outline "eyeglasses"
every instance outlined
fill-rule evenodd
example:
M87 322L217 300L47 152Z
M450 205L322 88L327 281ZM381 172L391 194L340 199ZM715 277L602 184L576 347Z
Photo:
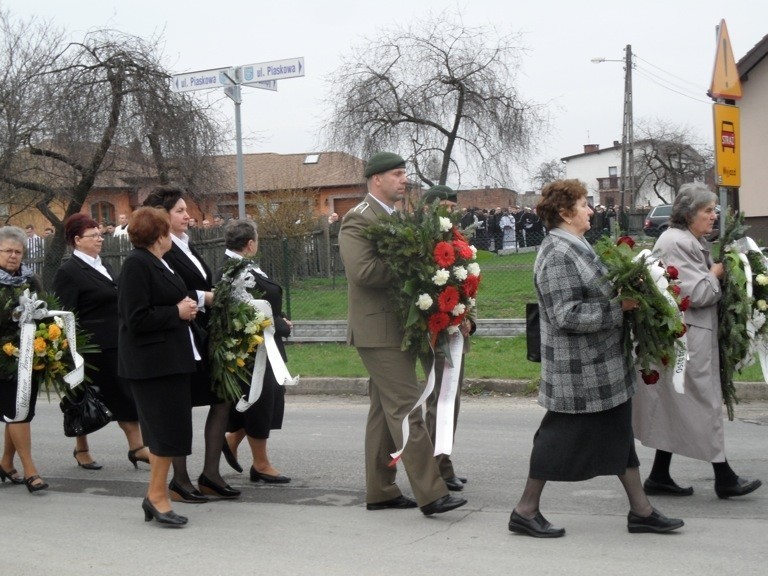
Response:
M21 256L23 255L23 251L22 250L12 249L0 249L0 253L11 255Z
M104 235L100 233L94 233L92 234L88 234L80 236L82 238L93 238L99 240L99 239L103 240L104 239Z

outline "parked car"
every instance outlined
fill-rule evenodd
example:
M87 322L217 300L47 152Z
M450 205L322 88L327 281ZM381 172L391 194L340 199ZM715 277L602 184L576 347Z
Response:
M665 204L652 207L645 219L643 229L645 234L649 236L656 237L660 236L669 226L669 220L672 210L672 205ZM720 206L715 207L719 218L715 222L712 233L707 237L711 241L716 240L719 236L719 223Z

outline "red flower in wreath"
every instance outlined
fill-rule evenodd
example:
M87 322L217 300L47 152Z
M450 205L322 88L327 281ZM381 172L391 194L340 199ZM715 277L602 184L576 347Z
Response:
M641 370L641 376L645 384L650 385L655 384L659 381L660 375L658 371L654 370Z
M459 256L464 259L471 259L473 254L471 247L464 241L454 240L452 244L456 251Z
M461 314L457 316L452 316L450 320L450 325L453 326L458 326L464 319L466 315L467 314Z
M690 306L690 298L689 296L685 296L681 301L679 304L679 310L683 312L685 312Z
M676 339L677 338L680 338L687 333L687 325L683 324L681 330L675 334Z
M617 246L619 246L623 244L626 244L631 250L635 245L635 241L629 236L621 236L617 241Z
M670 279L674 280L678 279L678 275L679 275L678 269L673 266L668 266L666 270L667 274L668 275Z
M676 296L679 295L681 290L679 286L674 284L670 286L670 289Z
M466 238L460 233L458 229L454 226L451 230L454 238L454 240L459 241L466 243Z
M463 293L468 297L472 298L476 295L480 281L479 276L468 275L461 287Z
M454 286L447 286L438 297L438 306L440 311L443 312L450 313L455 307L459 303L460 297L459 291Z
M435 261L441 268L446 268L452 265L455 261L455 255L453 246L447 242L441 241L436 244L433 253Z
M428 320L428 329L432 334L436 334L448 327L450 322L450 318L448 314L443 312L438 312L431 315Z

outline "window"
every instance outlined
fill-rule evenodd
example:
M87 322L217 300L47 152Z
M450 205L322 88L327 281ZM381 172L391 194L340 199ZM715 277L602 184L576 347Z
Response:
M618 175L617 168L616 166L611 166L609 168L608 167L609 177L615 177Z
M93 219L100 223L105 222L115 223L115 207L109 202L102 201L91 204L90 211Z
M317 164L319 161L319 154L310 154L305 157L304 164Z

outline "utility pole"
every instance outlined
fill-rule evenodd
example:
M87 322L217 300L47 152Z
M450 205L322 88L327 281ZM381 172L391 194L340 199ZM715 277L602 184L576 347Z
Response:
M628 194L630 208L634 208L634 147L633 124L632 85L632 49L630 44L625 47L625 79L623 121L621 157L621 212L626 211L626 195ZM627 214L627 226L629 221L629 214Z

